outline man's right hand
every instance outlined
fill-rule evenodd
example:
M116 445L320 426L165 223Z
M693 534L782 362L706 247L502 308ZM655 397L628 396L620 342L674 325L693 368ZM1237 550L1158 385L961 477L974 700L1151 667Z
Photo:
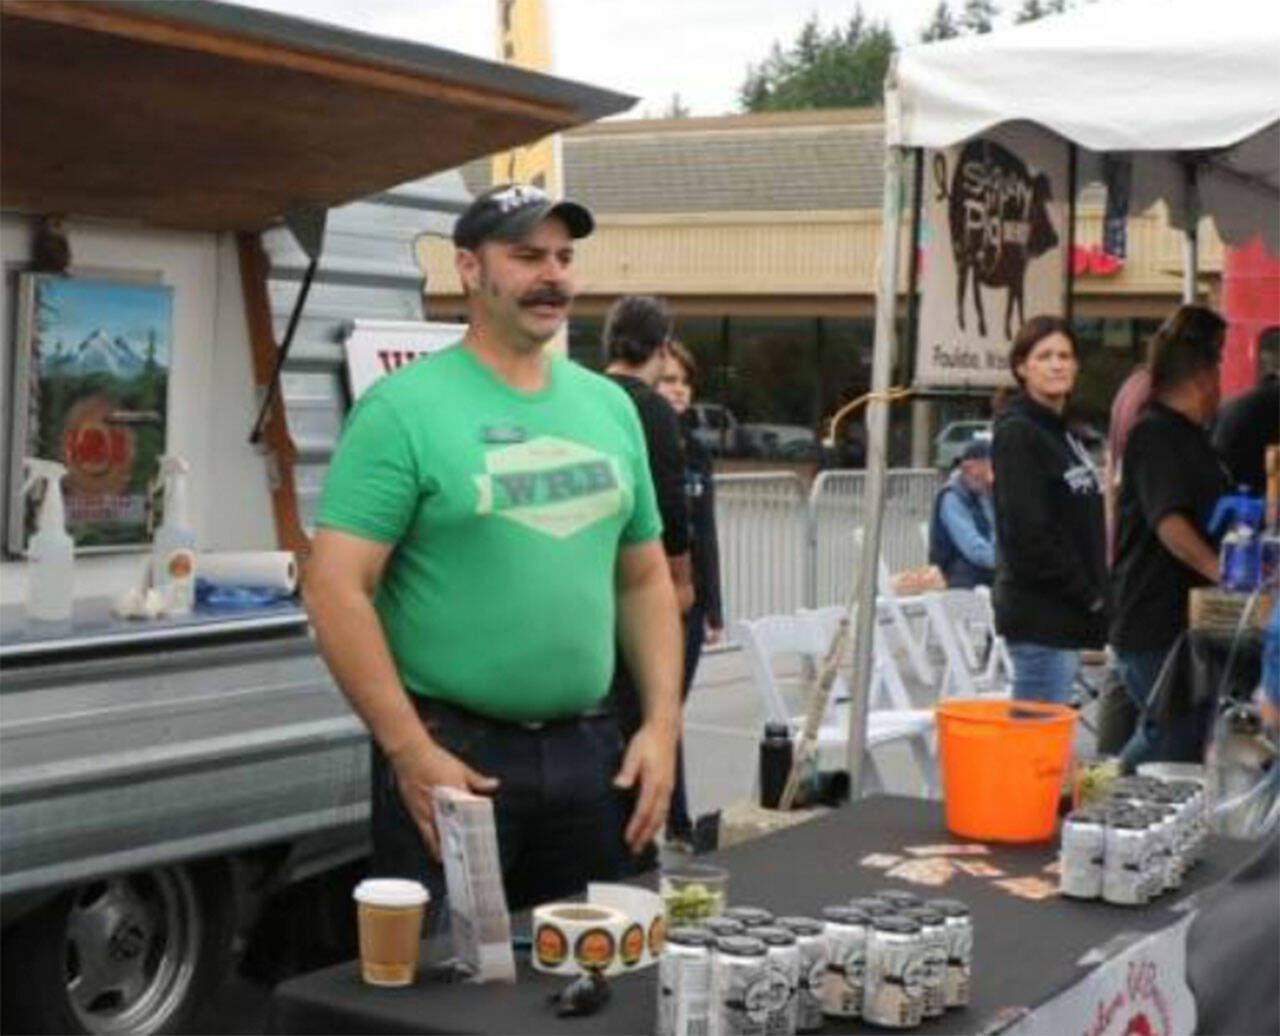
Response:
M431 856L438 861L440 857L439 836L435 821L431 789L437 785L453 787L481 794L490 794L498 788L500 782L495 778L480 774L468 766L461 760L435 743L429 743L388 758L396 775L401 798L418 827Z

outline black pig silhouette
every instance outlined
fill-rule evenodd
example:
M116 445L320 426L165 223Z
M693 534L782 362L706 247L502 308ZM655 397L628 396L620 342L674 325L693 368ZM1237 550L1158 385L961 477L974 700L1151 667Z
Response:
M934 172L939 200L948 200L949 227L957 277L956 295L958 327L965 329L964 299L967 279L972 271L974 303L981 337L988 334L979 285L1007 289L1004 329L1006 339L1013 338L1012 315L1016 304L1019 328L1024 321L1024 281L1028 263L1056 246L1059 239L1048 216L1047 204L1052 198L1050 181L1044 172L1032 176L1026 165L1007 149L991 141L980 139L966 143L956 162L948 190L946 160L941 152L934 157Z

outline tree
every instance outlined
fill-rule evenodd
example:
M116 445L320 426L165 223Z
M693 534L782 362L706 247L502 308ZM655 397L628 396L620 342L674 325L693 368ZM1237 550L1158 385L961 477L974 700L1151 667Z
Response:
M960 26L969 33L984 34L992 31L994 19L998 16L999 10L993 0L966 0L964 7L959 19Z
M662 116L668 119L683 118L690 116L690 109L682 101L679 92L675 92L672 96L667 108Z
M883 97L883 83L895 45L888 23L866 21L860 6L844 26L824 31L814 16L807 19L789 50L776 41L763 62L749 65L746 77L739 91L739 101L743 110L751 112L857 106L880 103Z
M950 8L946 0L940 0L931 17L929 23L921 30L921 42L931 42L957 37L960 32Z
M1049 15L1060 14L1070 9L1070 3L1066 0L1023 0L1022 5L1014 16L1014 22L1018 24L1034 21Z

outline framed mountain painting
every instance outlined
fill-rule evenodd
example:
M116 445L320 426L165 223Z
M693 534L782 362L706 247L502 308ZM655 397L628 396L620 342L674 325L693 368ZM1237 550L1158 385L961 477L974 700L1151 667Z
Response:
M57 274L25 273L18 276L8 511L6 546L12 554L22 554L33 528L35 509L32 494L23 493L23 461L27 456L55 460L68 469L63 483L68 529L81 551L133 548L149 543L148 490L166 446L168 381L172 350L172 288L158 283L73 277Z

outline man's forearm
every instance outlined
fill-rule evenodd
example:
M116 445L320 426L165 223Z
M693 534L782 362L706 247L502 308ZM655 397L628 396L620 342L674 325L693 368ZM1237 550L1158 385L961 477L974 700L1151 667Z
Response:
M1181 562L1211 582L1216 582L1218 577L1218 561L1216 553L1187 518L1180 514L1170 514L1161 519L1156 528L1157 537L1169 552Z
M369 729L376 742L389 757L429 746L431 741L404 691L376 612L369 598L358 590L341 588L318 581L304 581L304 598L322 655L344 695Z
M682 614L695 604L695 591L693 580L691 553L687 551L678 555L668 555L667 558L679 610Z
M642 701L645 722L679 730L683 656L683 637L673 586L664 572L662 578L651 578L640 584L623 590L619 597L619 633L623 654Z

